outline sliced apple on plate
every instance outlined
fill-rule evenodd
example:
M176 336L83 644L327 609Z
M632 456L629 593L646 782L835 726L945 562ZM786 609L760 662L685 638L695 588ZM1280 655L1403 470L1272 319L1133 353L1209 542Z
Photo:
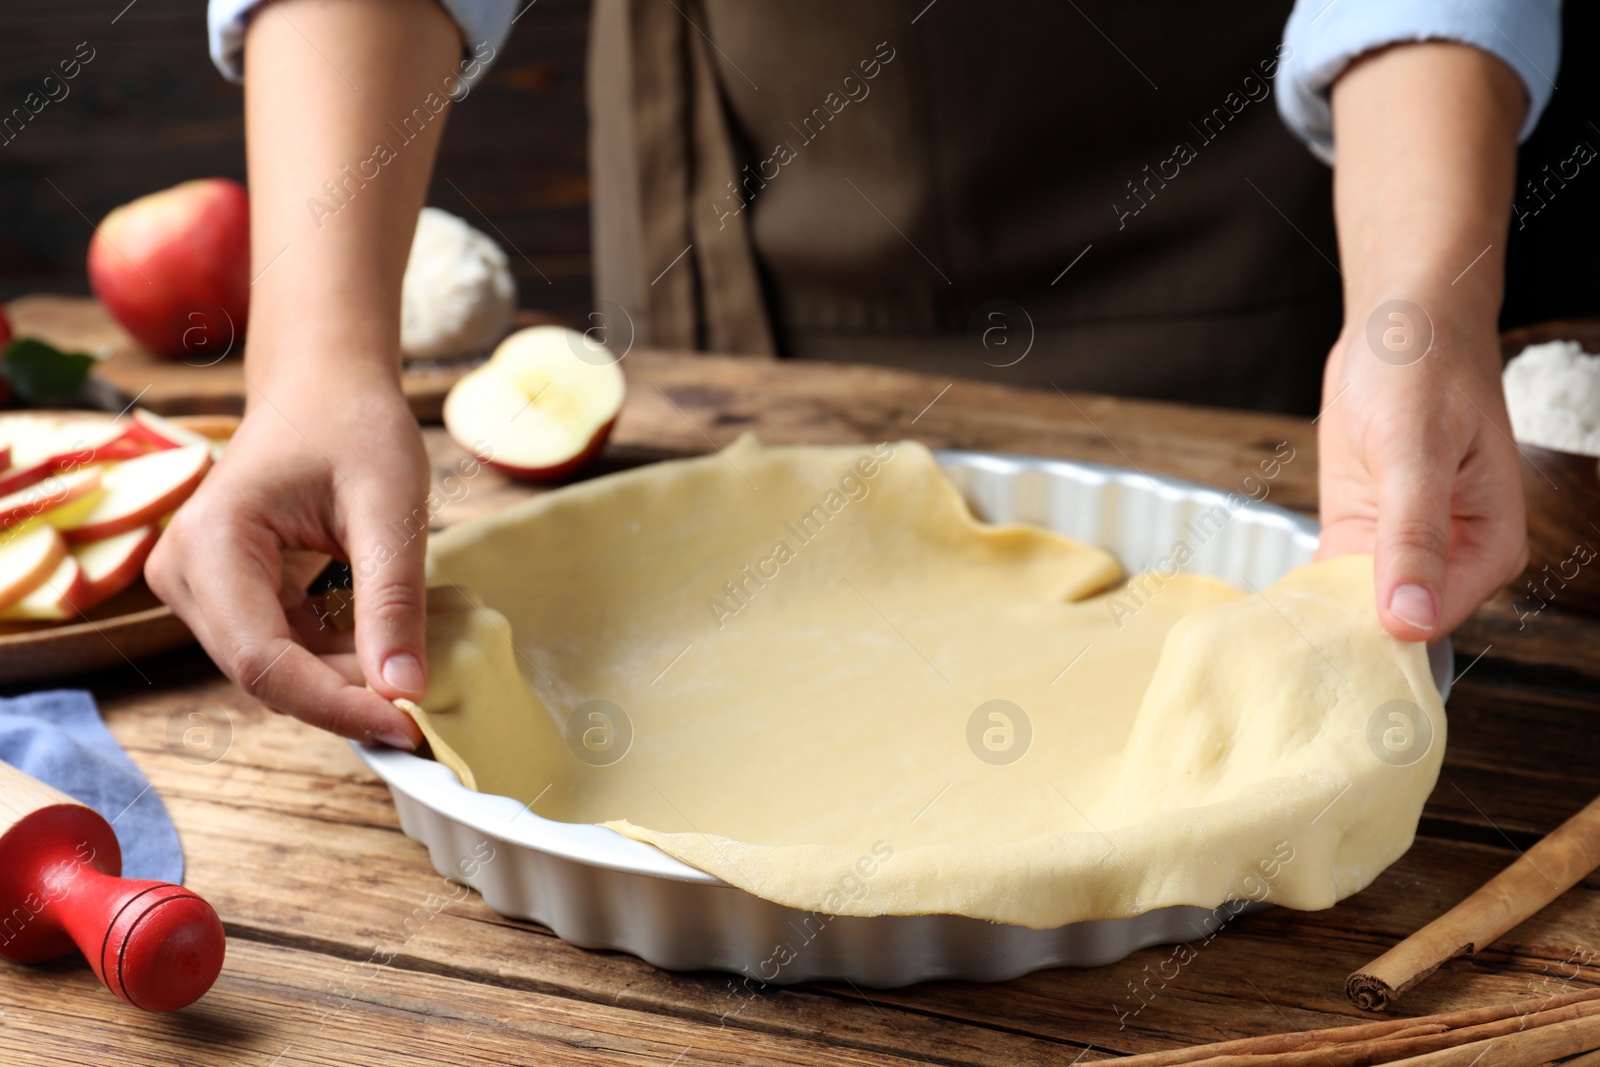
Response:
M114 423L122 429L120 435L99 447L87 461L92 462L117 462L140 457L149 453L175 447L172 443L154 435L134 419L122 419Z
M192 445L205 445L211 452L213 460L220 458L223 447L223 443L176 422L141 408L136 408L132 411L138 434L164 447L174 448Z
M100 490L103 476L100 468L88 468L63 474L47 475L44 479L22 490L0 497L0 528L9 528L41 516L55 526L69 525L86 515L93 506L95 496Z
M67 554L67 547L60 533L51 524L35 521L0 533L0 613L11 608L46 581L57 569Z
M76 616L86 590L86 584L79 561L68 553L42 582L18 601L0 613L0 621L63 621Z
M122 591L141 576L144 564L160 535L160 526L152 524L99 540L71 545L71 555L80 566L85 586L74 602L82 609L95 605Z
M518 331L500 344L487 363L465 376L451 388L443 407L443 421L453 439L485 463L518 479L553 481L571 475L595 457L602 448L622 407L626 382L617 364L575 331L553 326L539 326Z
M209 448L200 444L151 453L111 466L102 478L103 492L93 508L76 523L61 529L68 542L77 543L96 541L151 524L178 507L198 486L212 462Z
M107 420L88 420L29 414L8 416L0 421L0 433L9 441L12 465L0 472L0 495L8 495L40 482L52 474L71 470L92 463L131 457L137 454L117 445L132 423Z

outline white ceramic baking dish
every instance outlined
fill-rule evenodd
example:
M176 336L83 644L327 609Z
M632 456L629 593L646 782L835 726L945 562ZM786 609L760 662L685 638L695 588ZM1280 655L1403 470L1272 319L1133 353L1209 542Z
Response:
M1147 945L1203 939L1251 904L1236 901L1217 908L1167 907L1129 918L1081 922L1043 931L949 915L859 917L814 915L764 900L599 825L560 823L541 818L516 799L468 791L442 764L397 750L354 745L357 754L389 785L405 834L426 845L439 873L477 889L496 913L542 923L572 945L629 952L665 969L731 971L755 982L781 984L833 978L873 987L893 987L934 979L1002 981L1050 966L1103 966ZM1317 543L1316 522L1269 503L1272 480L1260 468L1243 473L1236 493L1102 465L1004 454L947 451L937 458L976 512L989 522L1032 522L1112 551L1130 573L1156 565L1180 538L1200 548L1185 571L1212 575L1246 589L1264 587L1312 557ZM1430 656L1440 693L1447 693L1454 658L1446 640Z

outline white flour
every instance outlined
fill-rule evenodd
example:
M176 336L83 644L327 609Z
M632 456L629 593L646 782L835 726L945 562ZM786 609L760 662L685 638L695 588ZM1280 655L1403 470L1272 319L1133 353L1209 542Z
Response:
M1600 456L1600 356L1585 354L1577 341L1556 341L1527 347L1506 365L1503 380L1514 436L1519 442L1555 450Z

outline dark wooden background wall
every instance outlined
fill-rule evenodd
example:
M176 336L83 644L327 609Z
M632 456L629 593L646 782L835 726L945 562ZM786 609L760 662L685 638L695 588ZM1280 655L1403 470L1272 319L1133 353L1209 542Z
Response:
M204 0L23 0L0 0L0 115L11 109L84 40L96 51L63 101L49 104L14 140L0 146L0 300L35 291L87 292L82 262L94 220L135 196L201 175L243 176L241 93L216 75L206 56ZM490 217L509 243L525 306L580 318L590 302L583 67L588 0L537 0L520 19L498 66L451 119L430 201L488 229L461 194ZM1600 312L1600 164L1599 160L1584 167L1511 234L1506 325ZM1600 151L1600 6L1572 0L1565 7L1565 51L1553 105L1521 155L1523 178L1538 178L1570 157L1579 140Z
M129 0L0 0L0 116L10 111L85 40L96 50L63 101L47 105L16 139L0 146L0 300L36 291L88 292L83 264L93 221L128 199L192 178L217 175L244 179L242 91L218 75L208 59L204 0L139 0L112 24ZM590 302L586 125L582 83L589 0L537 0L518 21L497 65L450 118L429 201L494 234L472 205L492 219L518 279L522 305L581 318Z
M1539 213L1512 222L1508 255L1508 290L1501 325L1508 327L1557 318L1600 314L1600 157L1595 158L1561 189L1554 194ZM1551 72L1558 87L1538 128L1519 152L1518 203L1534 209L1540 204L1527 193L1527 181L1543 179L1546 165L1555 170L1573 155L1574 146L1581 142L1600 154L1600 9L1593 0L1567 0L1563 5L1563 51L1559 73Z

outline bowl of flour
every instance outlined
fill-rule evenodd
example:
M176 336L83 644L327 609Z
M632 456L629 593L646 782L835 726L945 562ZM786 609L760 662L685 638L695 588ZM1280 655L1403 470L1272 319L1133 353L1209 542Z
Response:
M1520 348L1505 366L1503 380L1513 433L1521 456L1529 525L1530 565L1512 589L1519 615L1527 617L1549 608L1600 614L1600 355L1589 354L1578 339L1537 340Z

